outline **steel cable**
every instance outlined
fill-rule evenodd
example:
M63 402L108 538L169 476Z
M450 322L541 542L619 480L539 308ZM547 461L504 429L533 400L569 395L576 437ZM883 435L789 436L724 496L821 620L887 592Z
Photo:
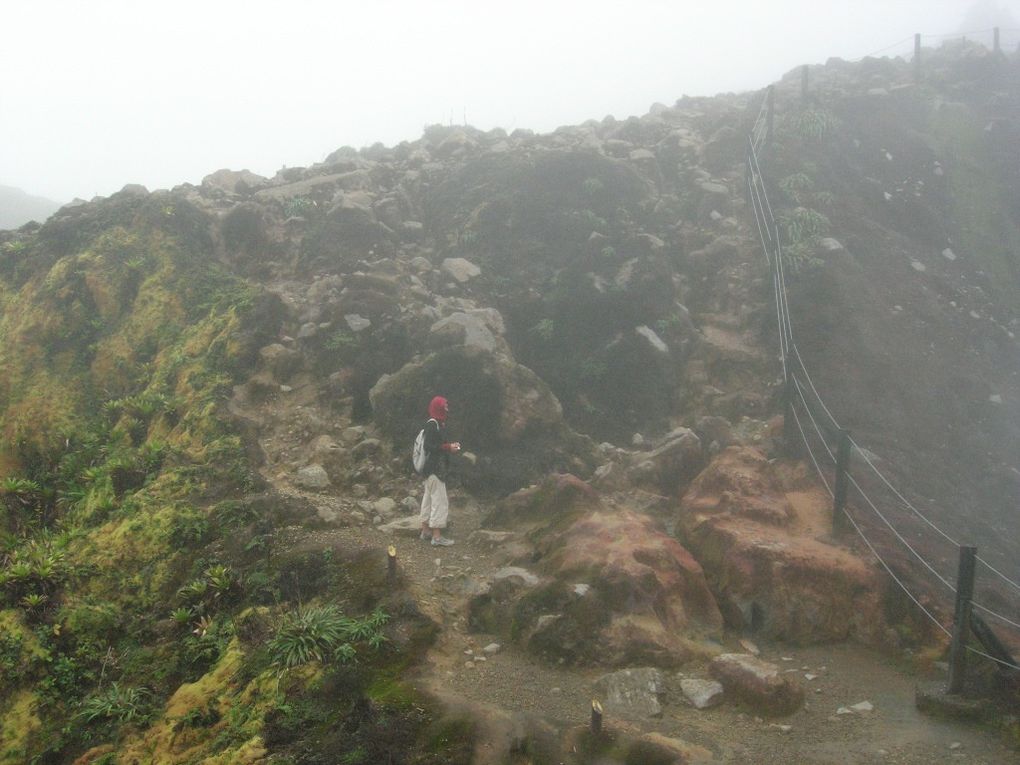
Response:
M793 349L793 353L797 360L799 365L812 392L836 430L842 429L838 421L827 406L817 390L802 358L797 345L794 342Z
M1017 671L1020 671L1020 666L1003 660L993 656L985 652L967 645L966 650L971 653L988 659L998 664Z
M948 636L951 636L951 632L943 626L939 620L914 596L899 577L893 571L877 551L863 531L850 514L846 512L845 516L874 556L911 601L943 632ZM794 417L806 447L817 472L830 496L834 495L820 468L809 443L799 418L794 407Z
M882 473L856 442L851 439L852 444L867 464L879 478L904 505L939 534L953 545L959 547L960 543L941 530L938 526L931 521L903 496ZM982 558L978 557L979 561L994 573L1019 591L1020 585L1004 574Z

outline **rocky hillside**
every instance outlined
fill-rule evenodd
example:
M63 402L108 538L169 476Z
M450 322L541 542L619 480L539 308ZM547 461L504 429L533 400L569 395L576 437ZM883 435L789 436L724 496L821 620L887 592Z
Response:
M450 701L459 677L439 674L466 634L491 636L518 653L520 667L713 669L732 697L764 714L788 714L804 704L799 685L774 681L775 697L739 686L748 661L718 658L741 635L797 646L849 640L892 648L942 647L860 550L832 542L826 497L804 461L779 458L782 404L771 282L744 198L744 145L762 94L658 103L645 116L565 127L547 135L433 126L416 142L336 151L321 163L268 177L221 169L195 185L154 192L133 185L110 197L66 206L45 222L0 236L0 762L409 762L673 761L694 751L629 733L609 744L518 721L501 728ZM792 77L778 84L776 130L766 165L790 258L793 322L806 362L836 413L914 496L933 499L933 512L1005 557L1019 497L1020 387L1017 377L1019 194L1020 104L1016 63L966 49L942 52L922 85L897 61L832 62L813 71L811 99L803 102ZM407 458L429 398L440 391L452 401L451 428L467 449L450 483L465 519L478 518L463 566L415 552L400 575L388 579L382 554L391 533L414 528L416 482Z

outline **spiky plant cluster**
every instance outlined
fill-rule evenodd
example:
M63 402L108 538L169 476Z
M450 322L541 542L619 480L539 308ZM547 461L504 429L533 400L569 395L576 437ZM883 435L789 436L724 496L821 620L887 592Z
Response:
M84 700L80 706L77 716L87 723L102 720L120 723L143 723L152 715L152 693L147 687L123 687L113 681L107 688Z
M313 607L303 607L285 617L276 634L270 642L268 648L273 664L283 669L299 666L311 661L349 663L356 659L355 643L364 642L374 649L378 648L386 641L381 629L388 620L388 615L378 609L366 618L354 619L346 616L334 605Z

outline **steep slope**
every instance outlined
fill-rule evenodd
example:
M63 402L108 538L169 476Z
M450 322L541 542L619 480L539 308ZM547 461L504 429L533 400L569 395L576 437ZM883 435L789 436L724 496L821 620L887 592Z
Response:
M827 501L804 461L779 459L780 381L768 274L744 202L743 146L759 96L730 96L654 106L647 116L566 127L548 135L435 126L415 143L336 151L318 166L285 169L271 179L225 170L168 192L129 187L107 199L67 206L43 225L0 234L0 465L3 535L0 550L0 761L411 762L668 761L700 751L660 740L694 725L703 754L778 762L833 755L809 735L787 744L736 742L725 730L774 735L730 707L723 726L683 708L596 740L547 723L568 706L524 683L556 680L577 703L600 671L647 662L700 674L709 659L755 633L780 661L787 646L846 639L913 651L932 637L871 561L830 539ZM808 364L838 415L920 495L932 487L948 502L1007 497L1016 463L1016 177L996 152L1016 150L1016 63L950 55L927 86L898 88L910 72L890 61L827 65L807 109L780 83L779 127L769 161L793 267L792 317ZM398 576L385 575L386 521L414 534L415 485L406 456L428 399L439 389L454 401L452 424L469 452L453 479L458 546L436 559L427 545L401 556ZM507 644L498 694L461 672L465 645L475 658L483 637ZM845 694L860 689L853 657L834 671ZM505 711L522 695L542 714L536 723ZM930 762L937 752L924 738L902 761ZM481 716L450 700L459 695L496 707ZM866 729L848 736L864 760L872 755ZM967 740L991 762L1000 752L977 735ZM967 405L946 406L945 390L967 390ZM826 715L813 705L800 719L815 728ZM1005 478L983 495L988 473ZM989 531L1012 528L988 514ZM885 673L882 688L907 685ZM974 131L991 114L996 130Z
M885 459L881 469L956 538L973 541L1014 579L1018 574L1015 551L1015 509L1020 503L1020 371L1017 364L1020 296L1020 181L1016 161L1020 123L1020 95L1015 86L1017 64L975 45L933 54L923 83L914 85L912 69L903 62L867 61L854 68L836 61L815 70L809 103L800 102L792 77L779 88L779 128L770 172L796 266L790 299L800 349L830 408L857 441ZM944 553L954 565L955 551Z

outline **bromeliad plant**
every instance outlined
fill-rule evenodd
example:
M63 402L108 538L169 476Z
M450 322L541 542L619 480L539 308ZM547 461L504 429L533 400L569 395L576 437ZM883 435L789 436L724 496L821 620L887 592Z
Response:
M317 607L303 607L285 617L276 634L269 643L268 650L273 664L283 670L299 666L312 661L323 663L334 661L344 664L354 662L357 654L355 643L363 642L373 649L379 649L386 639L381 630L389 618L380 608L361 620L346 617L336 606L328 605Z

